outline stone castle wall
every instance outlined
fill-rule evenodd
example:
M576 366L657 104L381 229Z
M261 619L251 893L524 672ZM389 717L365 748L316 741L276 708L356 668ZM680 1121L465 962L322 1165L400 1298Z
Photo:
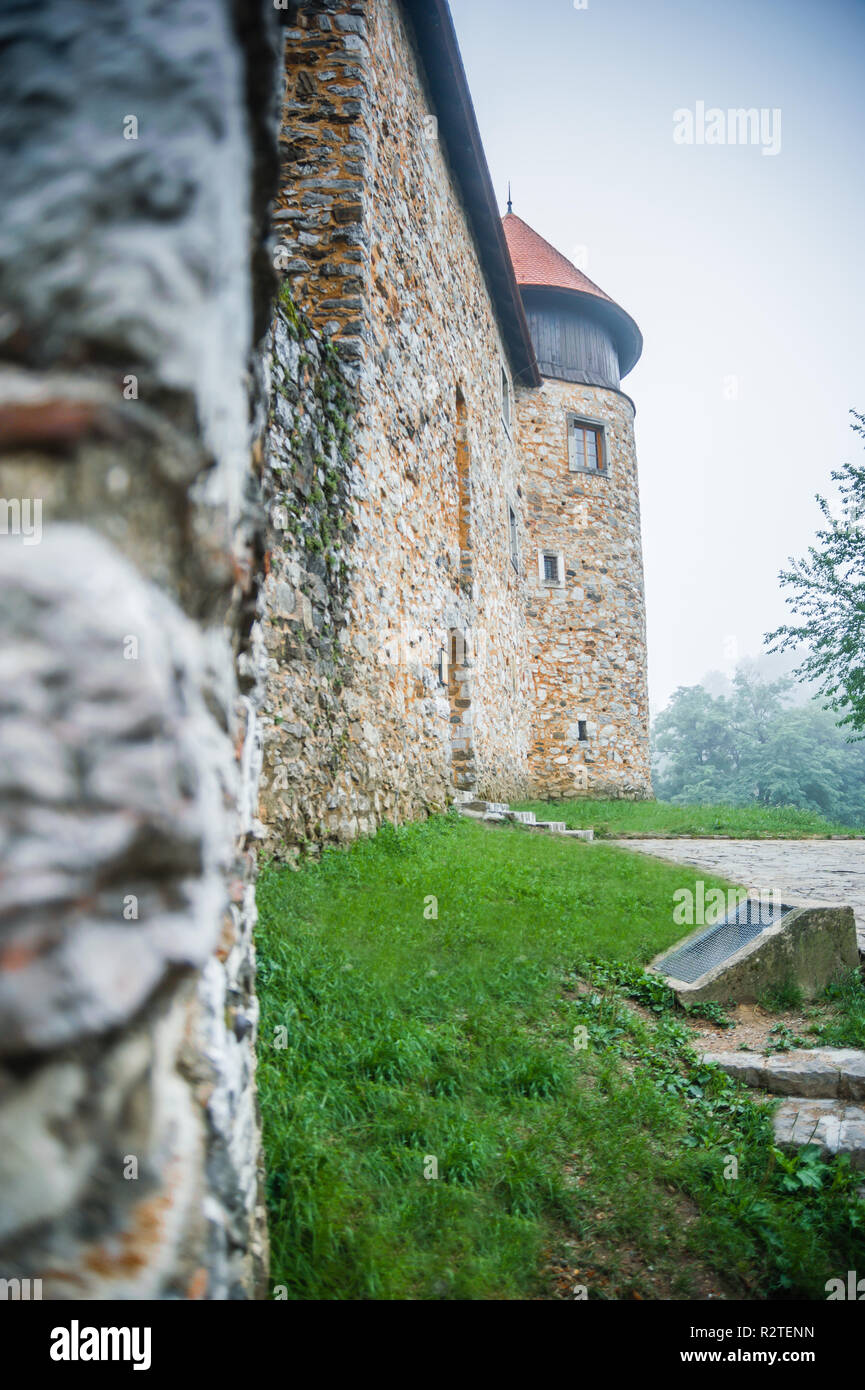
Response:
M387 819L403 819L443 807L455 788L452 755L463 786L500 799L524 792L529 716L521 578L509 560L508 502L522 525L524 467L501 413L501 367L510 371L484 275L425 92L420 64L400 4L306 5L290 37L283 139L283 185L276 217L287 281L299 307L336 350L351 406L350 460L336 461L344 523L339 561L347 575L337 618L340 651L336 666L304 640L272 676L266 749L269 788L262 805L272 847L288 854L299 836L349 838ZM299 399L274 443L287 479L297 472L290 434L302 416L317 438L323 425L297 372L297 357L278 328L274 370L287 370ZM289 543L274 546L272 570L306 564ZM328 602L319 589L321 621Z
M644 590L633 404L622 392L544 378L541 390L519 392L517 407L519 444L529 464L527 511L530 552L527 557L529 653L534 676L535 715L529 759L531 781L537 796L651 796ZM567 412L606 422L609 454L609 477L568 470ZM565 585L551 588L542 583L537 555L545 549L563 554ZM580 721L584 721L587 738L580 739Z
M277 224L282 291L274 314L265 213L276 184L276 8L264 0L154 0L104 13L81 0L50 0L3 15L0 264L0 490L7 526L0 542L0 794L5 875L0 890L0 1280L40 1279L45 1299L231 1299L263 1292L267 1259L254 1076L254 854L258 845L290 860L305 843L347 839L442 806L460 789L503 800L529 791L530 738L540 703L527 656L554 642L555 622L532 587L534 554L559 514L551 468L527 472L525 439L541 460L562 403L553 384L522 395L510 430L502 418L501 369L510 370L480 258L441 142L403 7L395 0L313 0L288 32ZM596 789L627 790L620 764L638 755L643 639L634 448L622 397L606 394L623 453L607 500L596 500L595 577L596 633L578 687L600 719ZM550 726L532 755L558 779ZM508 506L515 512L518 565L511 563Z
M373 831L390 806L383 803L370 742L377 737L354 693L352 663L344 645L353 543L350 496L356 478L353 379L330 344L295 307L285 283L277 306L270 344L271 401L265 481L269 519L265 597L268 617L264 628L267 674L267 701L263 716L263 773L261 781L261 817L267 829L267 850L282 859L294 859L302 847L330 838L344 842Z
M260 659L256 636L263 526L253 466L264 425L254 345L268 314L263 216L275 168L275 44L273 7L200 0L101 7L69 0L13 7L3 14L0 263L0 495L28 511L29 528L0 538L2 889L0 893L0 1278L40 1280L44 1299L247 1299L261 1286L266 1264L254 1079L253 859Z

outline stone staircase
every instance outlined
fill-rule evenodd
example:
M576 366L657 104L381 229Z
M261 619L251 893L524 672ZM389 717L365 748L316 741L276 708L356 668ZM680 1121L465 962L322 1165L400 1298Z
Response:
M538 821L534 812L512 810L508 804L475 799L461 799L456 802L460 814L469 818L490 823L511 823L533 831L541 831L566 837L589 841L594 839L593 829L569 829L564 822L554 821Z
M779 1148L789 1151L808 1144L816 1144L827 1157L848 1152L852 1167L865 1172L865 1050L821 1048L769 1054L744 1051L704 1053L701 1060L718 1066L733 1078L762 1091L787 1097L773 1117L775 1140ZM568 829L563 821L538 821L533 812L511 810L509 804L476 799L464 794L456 802L460 815L487 823L511 823L526 829L589 841L594 839L593 829Z
M852 1168L865 1171L865 1050L818 1048L770 1055L745 1051L704 1053L701 1061L720 1066L723 1071L747 1085L775 1094L789 1097L777 1110L773 1119L775 1139L779 1148L790 1150L809 1144L817 1144L826 1156L849 1153Z

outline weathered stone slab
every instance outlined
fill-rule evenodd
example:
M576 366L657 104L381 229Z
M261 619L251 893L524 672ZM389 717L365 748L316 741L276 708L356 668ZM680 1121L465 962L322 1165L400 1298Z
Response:
M770 1089L766 1082L765 1073L766 1057L759 1053L747 1052L710 1052L702 1055L702 1062L719 1066L726 1074L745 1085L755 1088Z
M830 1098L800 1098L790 1099L780 1106L774 1117L773 1126L776 1141L781 1148L797 1147L809 1143L819 1144L821 1148L831 1153L837 1152L840 1130L845 1111L844 1105Z
M849 1154L852 1167L865 1171L865 1109L836 1100L797 1097L789 1100L780 1106L773 1119L775 1140L780 1148L789 1150L810 1144L817 1145L826 1157L844 1153Z
M865 1111L861 1107L847 1106L839 1138L838 1153L849 1153L852 1167L865 1170Z
M702 1060L717 1065L726 1073L748 1085L777 1094L809 1098L838 1098L865 1102L865 1052L849 1049L799 1049L783 1054L765 1055L760 1053L736 1051L705 1053Z

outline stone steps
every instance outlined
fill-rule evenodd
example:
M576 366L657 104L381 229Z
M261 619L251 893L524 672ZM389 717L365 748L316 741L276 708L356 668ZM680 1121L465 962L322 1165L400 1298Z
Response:
M590 841L594 838L593 829L568 829L565 822L553 821L537 821L534 811L512 811L508 803L491 802L478 799L460 799L456 803L459 813L470 818L492 823L500 823L509 822L532 831L542 831L567 837Z
M713 1062L728 1074L747 1085L781 1095L811 1098L828 1097L865 1102L865 1052L851 1049L817 1048L767 1055L745 1051L706 1053L701 1060Z
M774 1134L778 1147L789 1151L808 1144L818 1145L825 1156L848 1153L853 1169L865 1170L865 1108L836 1099L800 1097L787 1100L779 1108L774 1117Z
M791 1150L810 1144L818 1145L825 1156L848 1153L854 1168L865 1171L865 1050L818 1048L769 1055L751 1052L704 1053L701 1060L720 1066L725 1073L752 1087L788 1097L773 1116L775 1141L780 1149Z

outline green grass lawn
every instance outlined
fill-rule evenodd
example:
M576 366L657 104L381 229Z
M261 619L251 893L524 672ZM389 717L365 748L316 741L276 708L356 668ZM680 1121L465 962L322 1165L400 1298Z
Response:
M722 836L740 838L795 838L836 835L863 837L865 831L830 822L817 813L792 807L771 808L754 806L740 807L721 805L676 805L656 801L598 800L584 798L551 802L529 801L514 804L515 808L534 811L539 818L565 821L569 828L593 827L598 838L611 838L644 835Z
M690 1047L690 1028L663 984L645 978L639 965L682 934L672 921L672 892L695 881L687 870L602 845L558 840L446 816L380 834L293 872L271 866L260 877L258 949L261 1017L258 1072L267 1158L273 1284L295 1299L503 1299L568 1296L581 1284L592 1298L727 1296L823 1298L825 1280L865 1263L865 1204L855 1197L857 1181L842 1162L782 1161L773 1151L768 1113L714 1068L703 1067ZM738 1179L724 1178L731 1156L738 1162Z

